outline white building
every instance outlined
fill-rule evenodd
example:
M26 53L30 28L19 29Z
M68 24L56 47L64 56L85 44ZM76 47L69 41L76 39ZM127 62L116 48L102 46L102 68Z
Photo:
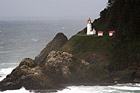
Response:
M98 31L98 36L103 36L103 31Z
M116 32L114 31L109 31L109 36L114 36L112 35Z
M89 17L87 27L87 35L92 35L96 34L96 32L94 28L92 29L91 19Z

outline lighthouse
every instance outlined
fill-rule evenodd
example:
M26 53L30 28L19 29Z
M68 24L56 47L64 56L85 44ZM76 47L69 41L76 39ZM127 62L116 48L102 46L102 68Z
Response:
M87 35L91 35L96 34L96 32L94 28L92 29L91 19L89 17L87 25Z

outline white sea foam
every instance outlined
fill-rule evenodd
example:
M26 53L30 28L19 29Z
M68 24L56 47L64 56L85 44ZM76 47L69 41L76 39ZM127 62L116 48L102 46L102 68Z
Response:
M140 87L140 84L138 83L134 84L134 86L136 86Z
M67 87L69 88L56 92L59 93L110 93L116 91L112 89L108 90L107 91L106 87L102 86L70 86L72 87Z
M4 79L6 76L7 75L11 73L11 72L14 68L15 67L12 67L8 68L4 68L0 70L0 75L3 75L0 77L0 81Z
M128 86L110 86L110 88L117 89L118 90L131 91L138 91L139 90L140 92L140 87Z
M13 67L9 67L11 68L4 68L0 70L0 74L9 74L13 69Z
M0 92L1 93L34 93L30 91L29 91L24 88L22 88L18 90L9 90L2 92Z
M133 85L135 84L128 84L130 85L126 84L120 85L122 84L118 85L110 86L71 86L66 89L56 92L59 93L140 93L140 87L139 86L135 87L135 85L140 85L138 84Z

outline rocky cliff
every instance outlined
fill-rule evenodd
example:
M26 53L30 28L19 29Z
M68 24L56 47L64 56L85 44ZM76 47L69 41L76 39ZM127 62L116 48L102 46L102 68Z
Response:
M58 33L54 38L53 40L49 42L46 46L41 52L38 56L35 57L35 62L39 64L40 63L46 58L44 57L48 57L46 56L51 52L49 51L56 50L57 50L65 44L65 42L69 41L68 40L66 36L62 33Z
M109 0L107 8L104 9L100 14L101 17L93 22L93 26L98 30L104 31L105 35L107 35L109 30L110 31L115 30L116 32L114 37L112 37L112 38L109 43L110 43L111 47L111 51L113 51L111 54L112 61L110 61L109 66L110 71L121 71L128 68L139 68L140 64L140 43L140 25L139 27L140 21L140 14L139 16L140 10L140 0Z
M107 8L104 9L100 14L100 18L96 19L93 23L93 27L98 31L104 31L104 37L91 36L85 37L86 36L81 36L86 34L86 28L81 31L77 34L72 37L61 49L64 51L71 53L76 56L85 60L90 63L95 64L93 65L99 64L100 66L102 65L110 71L110 72L115 71L121 71L130 68L137 68L137 70L140 66L140 25L139 27L140 21L140 14L139 16L140 10L140 0L109 0ZM111 30L115 30L115 33L113 37L109 37L108 35L109 31L113 31Z
M22 87L24 87L27 89L53 89L63 87L59 85L62 84L71 84L86 83L97 82L102 79L108 77L108 72L105 70L98 68L98 70L97 72L94 69L91 65L83 60L77 58L71 54L65 52L59 51L54 51L50 52L43 62L38 65L31 59L29 58L24 59L19 65L19 66L14 69L4 80L0 82L0 89L1 91L8 90L18 89ZM99 71L102 71L103 73L107 72L104 75L104 77L97 73Z

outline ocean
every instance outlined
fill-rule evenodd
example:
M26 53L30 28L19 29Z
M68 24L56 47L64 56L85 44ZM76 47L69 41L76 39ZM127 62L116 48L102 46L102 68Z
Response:
M26 58L30 58L34 59L46 45L49 41L51 41L58 32L62 32L69 38L81 30L86 26L86 20L47 20L43 21L0 21L0 81L6 77L21 61L22 59ZM110 86L70 86L63 90L60 90L56 93L140 93L140 84L116 84L118 85ZM23 88L19 89L21 90L13 90L1 92L0 93L33 93L35 92L28 91Z

